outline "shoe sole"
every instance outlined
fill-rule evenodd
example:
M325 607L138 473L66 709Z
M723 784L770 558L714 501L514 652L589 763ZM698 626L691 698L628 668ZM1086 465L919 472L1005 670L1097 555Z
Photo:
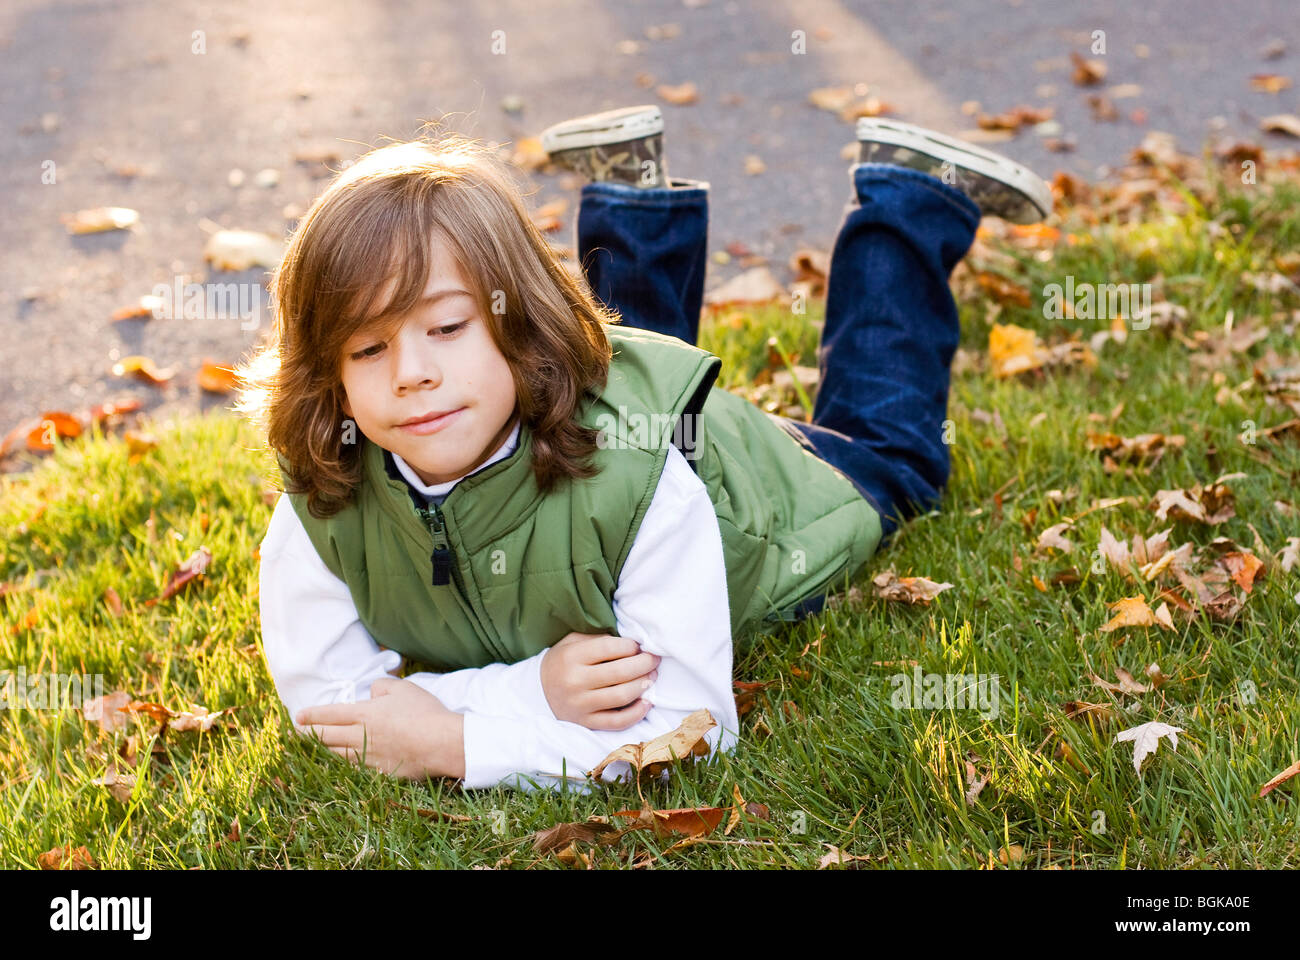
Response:
M942 160L949 161L1012 187L1029 198L1045 217L1051 214L1054 205L1050 188L1040 177L1006 157L950 137L905 122L863 117L858 120L856 130L858 140L886 143L915 151Z
M549 154L626 141L664 132L662 114L658 106L648 105L579 118L554 125L543 132L540 139L543 150Z

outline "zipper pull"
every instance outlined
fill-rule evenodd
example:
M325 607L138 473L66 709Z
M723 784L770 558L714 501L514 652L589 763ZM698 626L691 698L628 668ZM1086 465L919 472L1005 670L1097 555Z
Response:
M445 523L440 510L435 502L431 511L426 509L419 512L429 526L434 539L434 550L431 557L432 569L432 585L437 586L450 584L450 576L452 556L445 530Z

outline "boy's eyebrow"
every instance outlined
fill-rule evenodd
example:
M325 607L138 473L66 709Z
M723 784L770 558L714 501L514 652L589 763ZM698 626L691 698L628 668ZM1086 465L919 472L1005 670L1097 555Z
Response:
M449 288L431 293L427 293L417 302L421 305L425 305L435 303L447 298L461 296L472 297L473 295L468 291L458 288Z
M463 296L473 298L473 294L468 291L458 288L448 288L423 295L415 304L415 308L432 305L445 299ZM372 331L377 328L383 326L384 322L392 319L392 315L386 311L372 317L363 325L360 332Z

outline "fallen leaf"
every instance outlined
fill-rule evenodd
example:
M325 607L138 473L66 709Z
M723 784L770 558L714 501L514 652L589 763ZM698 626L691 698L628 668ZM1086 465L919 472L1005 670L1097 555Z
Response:
M1294 114L1278 114L1263 118L1259 124L1262 131L1281 133L1293 137L1300 138L1300 117Z
M232 713L236 707L230 707L210 714L204 706L192 705L192 712L177 712L172 714L168 724L170 729L181 732L197 730L203 732L210 730L217 720Z
M706 835L718 827L723 817L732 808L701 807L666 810L655 810L649 809L616 811L613 816L633 819L628 829L652 829L659 838L671 835L701 836Z
M1038 538L1037 547L1041 549L1046 548L1055 548L1068 553L1073 550L1074 544L1063 537L1062 533L1073 525L1073 521L1067 521L1053 525L1043 531Z
M1261 560L1249 551L1235 551L1226 553L1219 557L1218 561L1228 572L1232 578L1236 582L1248 593L1252 592L1254 583L1262 573L1263 564Z
M133 375L138 379L155 386L164 385L173 378L176 372L174 368L158 369L150 358L145 356L133 355L125 358L113 365L112 372L115 376Z
M118 229L128 229L139 222L139 214L135 209L116 207L100 207L89 209L84 209L70 215L63 215L61 219L70 234L79 235Z
M222 229L212 234L205 245L203 253L204 259L211 263L214 270L231 271L243 271L259 265L273 271L279 264L284 251L284 243L279 239L264 233L255 231Z
M1287 781L1300 774L1300 761L1298 761L1287 768L1275 776L1260 788L1258 796L1261 798L1265 796L1278 786Z
M713 307L739 303L767 303L783 298L784 290L777 282L767 267L759 266L746 271L708 292L704 296L705 302Z
M943 591L955 586L949 582L939 583L924 577L907 577L899 578L891 568L874 576L872 582L875 588L875 596L886 600L906 602L910 604L927 604Z
M162 594L158 597L146 601L146 607L169 599L175 595L196 577L205 574L213 558L211 551L205 546L200 546L195 552L172 573Z
M121 711L134 700L129 694L123 691L114 692L86 701L82 707L83 717L86 722L96 724L103 730L110 733L125 729L130 724L130 715Z
M1092 703L1084 701L1069 701L1061 705L1067 718L1077 720L1095 718L1101 721L1110 721L1115 719L1115 712L1109 705Z
M978 271L975 275L975 279L979 287L992 299L999 304L1029 308L1031 301L1029 291L998 274L988 271Z
M690 82L677 85L660 84L656 89L658 96L669 103L675 105L688 105L696 103L699 97L698 90L695 84Z
M1270 73L1255 74L1250 77L1251 87L1257 91L1276 94L1291 87L1292 83L1289 77Z
M647 773L652 776L671 766L677 760L683 760L691 756L706 756L711 749L704 735L718 724L707 709L700 709L686 717L676 729L646 742L623 745L613 751L587 775L594 779L600 777L606 766L616 761L625 761L639 773Z
M158 439L152 434L128 430L123 433L123 440L127 443L128 453L128 463L133 464L139 461L148 452L158 447Z
M535 853L544 854L566 847L577 842L592 843L599 842L606 838L621 835L624 831L604 818L594 818L585 822L563 823L535 833L532 848Z
M848 854L831 844L823 842L823 846L827 848L830 852L824 855L819 859L818 866L819 870L834 866L846 866L854 862L863 861L869 861L883 859L883 855L878 857L866 855L854 855Z
M1175 752L1177 748L1177 734L1185 731L1181 728L1174 727L1159 721L1151 721L1144 724L1117 733L1114 743L1132 741L1134 745L1134 769L1140 776L1142 759L1157 751L1161 737L1168 737Z
M98 869L98 864L84 845L73 848L70 843L61 848L54 848L38 855L38 867L43 870L51 870L66 869L75 870Z
M105 589L104 594L104 599L112 615L116 618L120 618L123 614L123 604L117 592L110 586Z
M1107 66L1105 62L1097 59L1086 59L1076 52L1071 51L1070 56L1073 67L1072 82L1079 86L1088 86L1100 84L1105 79L1107 72Z
M1287 546L1283 548L1279 555L1279 561L1281 569L1284 573L1289 573L1293 568L1300 567L1300 537L1293 536L1287 538Z
M1112 632L1123 627L1157 625L1157 621L1146 601L1142 596L1127 597L1107 605L1109 609L1118 611L1113 618L1100 628L1102 632Z
M53 437L74 438L82 434L83 426L79 418L72 414L62 411L45 411L40 416L16 428L15 434L26 433L26 444L28 449L35 452L45 452L53 449ZM15 437L11 435L0 449L7 450Z
M110 794L117 800L123 803L129 802L133 793L136 782L135 774L125 773L110 769L106 772L104 777L94 778L88 782L92 785L106 786Z
M199 386L206 391L219 394L226 394L231 392L235 385L235 374L232 366L219 364L209 360L203 360L197 379Z

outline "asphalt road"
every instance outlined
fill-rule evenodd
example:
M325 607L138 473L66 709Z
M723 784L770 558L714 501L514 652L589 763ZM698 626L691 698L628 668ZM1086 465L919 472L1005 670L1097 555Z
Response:
M1198 150L1212 132L1281 149L1297 142L1257 131L1261 116L1300 112L1300 87L1269 94L1251 88L1255 73L1300 74L1300 20L1287 0L1227 5L1206 0L1148 0L1142 3L883 0L589 2L416 3L393 0L199 3L6 0L0 14L0 188L5 212L0 228L0 434L42 410L77 409L117 396L139 396L156 414L226 405L227 399L200 392L194 374L204 356L229 364L247 352L265 331L231 320L111 320L112 314L163 282L257 280L261 273L210 274L202 258L205 222L284 235L286 207L304 208L325 184L294 158L304 150L332 147L346 161L373 145L414 136L424 121L444 118L452 130L496 141L515 141L569 116L627 104L660 102L652 85L694 82L698 103L664 107L670 172L711 182L711 251L738 241L769 257L780 280L790 253L800 245L830 249L850 187L841 149L853 140L852 126L807 102L813 88L863 84L900 118L956 134L976 126L963 102L997 113L1020 104L1053 107L1062 132L1078 143L1073 153L1051 153L1033 130L995 147L1048 176L1058 168L1095 178L1121 162L1148 129L1172 132L1184 148ZM1116 121L1095 122L1084 91L1070 82L1069 52L1088 55L1095 30L1105 32L1107 76L1101 92L1122 84ZM71 237L60 215L100 205L135 208L141 221L131 230ZM141 353L180 372L162 389L112 376L114 360ZM534 203L564 197L571 201L558 242L571 243L577 192L539 175ZM710 264L710 287L736 274L738 266ZM266 167L280 172L276 187L255 186L253 176ZM523 111L508 115L501 102L520 97ZM745 172L750 155L762 158L764 173ZM248 179L236 188L228 178L237 167Z

